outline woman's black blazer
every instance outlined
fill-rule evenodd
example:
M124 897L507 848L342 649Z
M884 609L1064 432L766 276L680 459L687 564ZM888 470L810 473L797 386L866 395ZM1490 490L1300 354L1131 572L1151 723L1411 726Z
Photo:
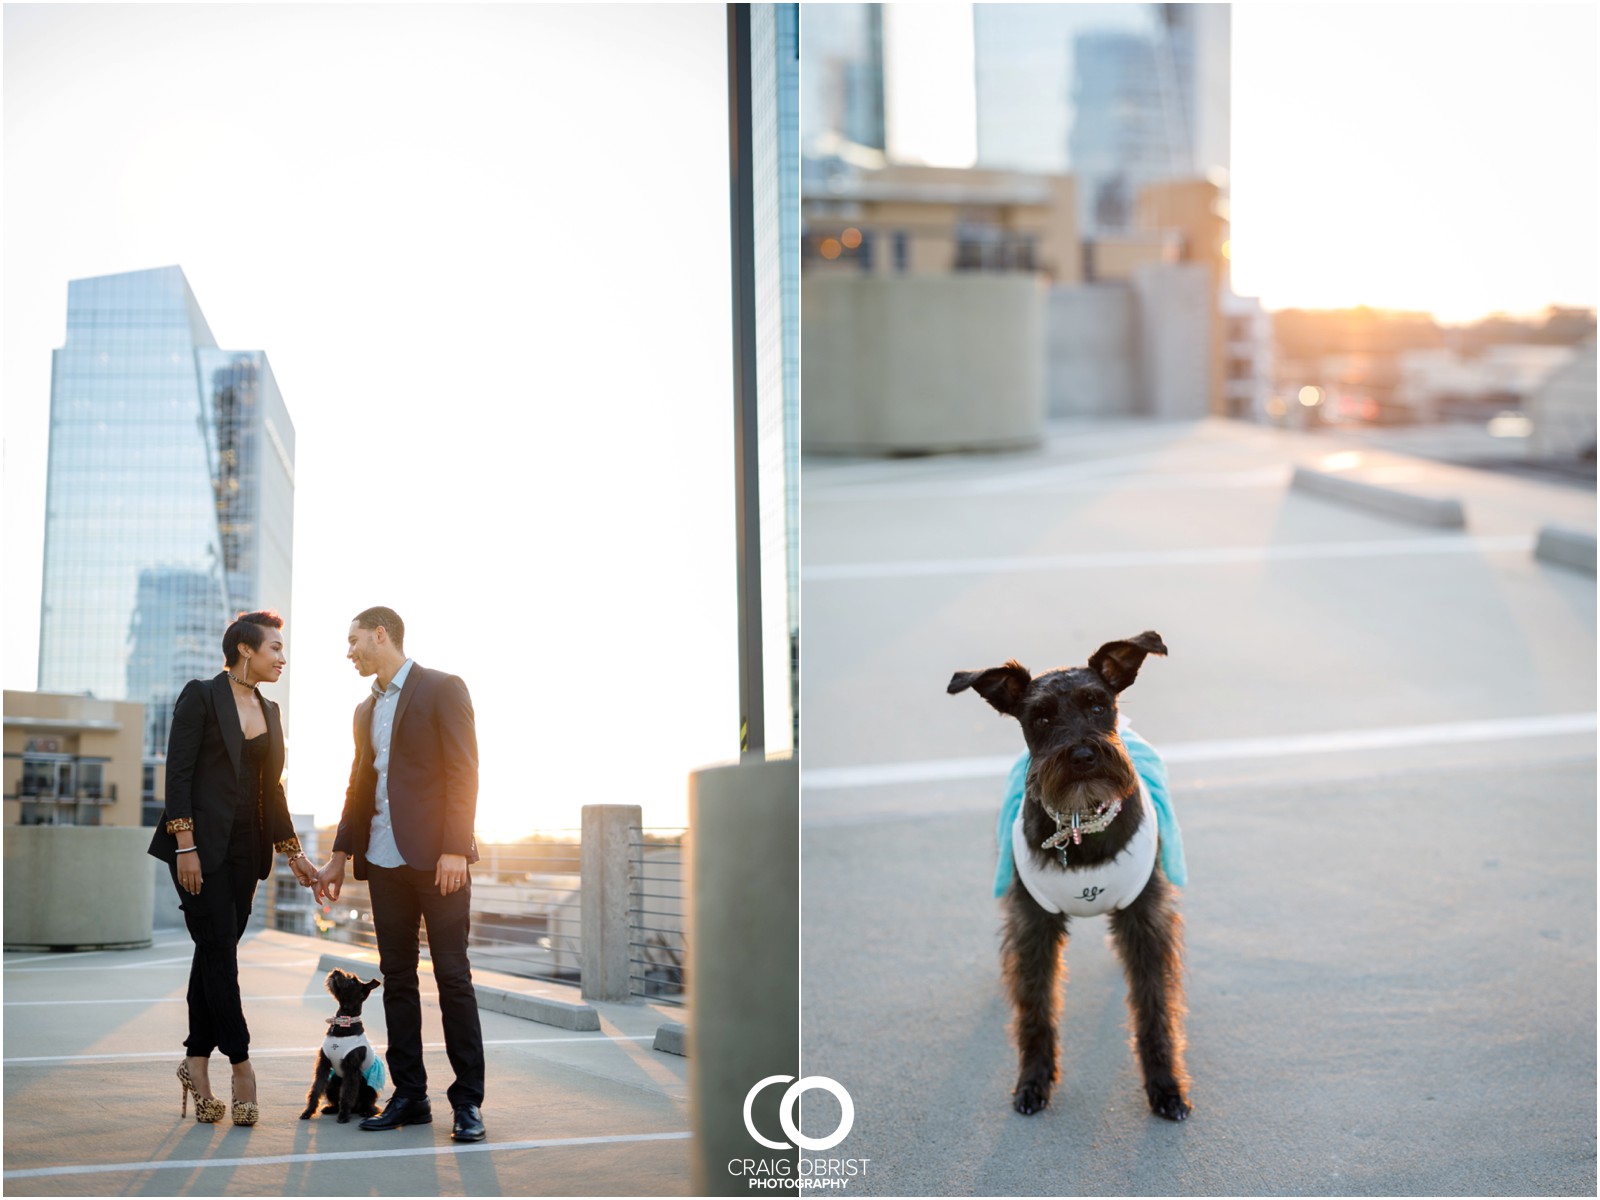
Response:
M226 670L210 680L189 680L177 700L168 741L165 808L149 847L150 854L171 864L177 860L177 838L167 830L167 821L190 818L203 874L219 869L226 855L240 791L240 763L244 738ZM282 781L285 754L283 733L277 705L258 693L267 724L269 743L262 769L262 797L265 836L258 843L257 877L264 879L270 874L275 844L296 839Z

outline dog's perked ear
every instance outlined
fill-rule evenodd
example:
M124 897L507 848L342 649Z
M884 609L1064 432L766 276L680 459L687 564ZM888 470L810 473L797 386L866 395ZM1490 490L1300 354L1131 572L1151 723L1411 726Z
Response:
M370 981L358 981L364 989L364 994L370 996L371 992L381 986L381 978L375 978Z
M1089 668L1096 674L1115 692L1119 693L1133 683L1144 660L1149 653L1165 656L1168 652L1159 634L1153 631L1147 631L1132 638L1103 645L1089 660Z
M948 694L956 694L971 687L1000 713L1014 716L1032 678L1030 672L1013 658L1002 666L976 671L959 671L954 674L947 689Z

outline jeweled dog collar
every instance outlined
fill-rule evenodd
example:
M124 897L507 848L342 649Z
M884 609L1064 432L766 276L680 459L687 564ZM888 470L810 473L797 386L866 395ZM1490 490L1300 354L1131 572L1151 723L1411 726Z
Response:
M1069 839L1074 845L1081 845L1083 836L1104 832L1122 811L1123 800L1119 799L1109 807L1098 810L1095 815L1084 821L1081 812L1073 812L1069 821L1056 811L1040 804L1057 823L1057 832L1042 842L1040 848L1046 850L1062 848Z

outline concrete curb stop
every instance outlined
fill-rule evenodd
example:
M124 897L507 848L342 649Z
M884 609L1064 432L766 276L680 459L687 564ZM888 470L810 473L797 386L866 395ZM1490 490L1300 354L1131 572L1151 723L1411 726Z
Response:
M1426 496L1351 479L1297 465L1294 471L1291 488L1342 501L1399 519L1442 528L1460 528L1466 525L1463 507L1458 499Z
M506 989L478 984L475 989L481 1008L578 1032L597 1032L601 1027L598 1012L588 1004L577 1004Z
M519 991L477 983L475 987L479 1008L579 1032L594 1032L600 1029L599 1015L592 1006L541 996L533 992ZM319 976L335 968L370 977L377 969L376 962L370 959L325 953L320 958L316 969Z
M652 1049L688 1058L687 1031L685 1024L677 1022L665 1022L657 1029Z
M1534 552L1537 559L1569 566L1592 574L1596 573L1596 534L1558 525L1545 525L1540 529Z

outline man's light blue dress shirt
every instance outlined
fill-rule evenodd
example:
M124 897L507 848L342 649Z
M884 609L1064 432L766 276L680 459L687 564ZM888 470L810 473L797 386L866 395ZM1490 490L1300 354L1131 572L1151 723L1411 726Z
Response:
M376 701L373 711L371 731L377 774L375 805L366 857L370 864L391 868L407 866L394 837L388 796L387 777L394 720L401 692L413 661L407 658L386 689L381 691L376 680L372 688Z

